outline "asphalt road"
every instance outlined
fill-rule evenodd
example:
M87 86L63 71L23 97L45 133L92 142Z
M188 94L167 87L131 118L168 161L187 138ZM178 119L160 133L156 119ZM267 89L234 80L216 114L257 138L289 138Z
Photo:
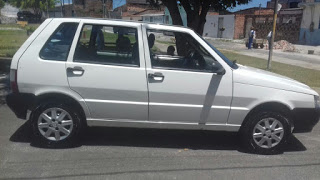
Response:
M17 119L6 105L1 105L0 110L0 179L58 179L62 178L79 179L300 179L319 179L320 175L320 125L316 126L312 133L297 134L292 138L282 154L265 156L246 153L239 147L237 134L220 132L186 131L116 128L90 128L83 133L81 142L77 147L66 149L48 149L39 147L32 137L30 125L27 121Z

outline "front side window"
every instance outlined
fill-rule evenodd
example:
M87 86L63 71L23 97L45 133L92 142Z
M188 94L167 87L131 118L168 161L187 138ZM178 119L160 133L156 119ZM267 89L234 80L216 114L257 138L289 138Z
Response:
M208 53L200 43L189 34L180 32L176 32L157 30L148 30L147 32L149 49L152 68L157 69L157 68L166 69L199 71L214 72L215 70L219 70L222 66Z
M132 66L139 66L139 57L137 29L133 28L113 26L93 25L84 25L81 33L80 38L75 51L74 60L75 62L79 62L101 64Z
M57 29L51 36L44 46L43 47L40 52L40 57L43 59L47 60L66 61L68 56L71 45L74 38L74 36L78 26L78 23L62 23Z

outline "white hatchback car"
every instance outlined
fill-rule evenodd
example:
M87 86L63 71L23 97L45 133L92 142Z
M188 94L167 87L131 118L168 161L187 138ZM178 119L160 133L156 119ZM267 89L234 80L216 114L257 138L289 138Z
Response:
M310 131L319 119L319 95L308 86L283 76L233 63L199 35L190 29L182 27L113 20L94 19L57 18L47 20L30 36L13 57L11 65L10 77L12 93L7 96L7 104L15 113L18 118L31 120L34 132L41 142L53 145L59 145L73 142L82 128L86 126L100 126L177 129L210 130L240 132L247 147L255 152L264 153L272 152L284 144L292 131Z

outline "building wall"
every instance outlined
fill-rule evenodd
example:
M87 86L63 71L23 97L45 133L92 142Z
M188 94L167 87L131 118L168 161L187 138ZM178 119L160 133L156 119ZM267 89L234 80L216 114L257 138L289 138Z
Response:
M122 19L125 20L138 21L142 21L142 16L125 16L127 17L122 16Z
M225 30L222 33L221 39L222 38L233 39L234 35L234 24L235 16L233 15L207 15L206 19L206 23L204 27L203 36L218 38L219 26L218 24L219 18L223 18L223 26Z
M156 15L152 16L143 16L142 19L143 22L149 22L154 23L165 24L165 15Z
M244 38L245 22L245 15L241 14L237 14L239 15L235 15L234 32L234 39L242 39Z
M301 24L299 40L299 43L303 44L312 45L320 45L320 2L317 2L313 3L307 3L299 5L303 8L303 16ZM313 24L313 30L312 27L312 22Z

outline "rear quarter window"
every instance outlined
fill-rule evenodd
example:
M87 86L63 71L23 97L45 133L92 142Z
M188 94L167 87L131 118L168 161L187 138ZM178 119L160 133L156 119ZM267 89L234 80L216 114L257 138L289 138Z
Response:
M45 44L41 50L39 54L41 58L45 60L66 61L68 56L71 45L77 29L78 25L78 23L62 23L50 37Z

